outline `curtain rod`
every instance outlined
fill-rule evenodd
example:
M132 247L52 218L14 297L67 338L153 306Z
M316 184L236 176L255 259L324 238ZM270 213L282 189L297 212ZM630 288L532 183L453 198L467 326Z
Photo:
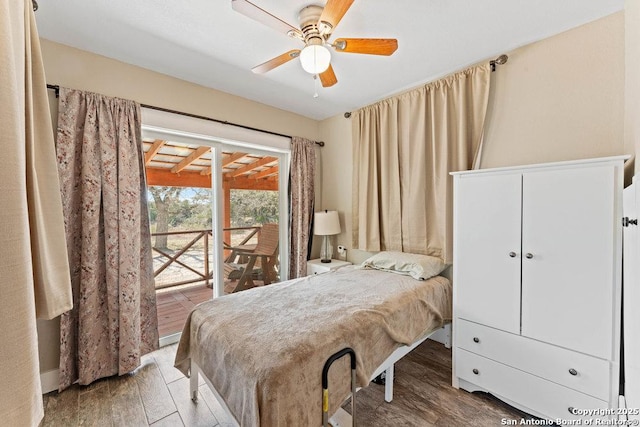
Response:
M179 111L140 103L140 106L146 108L180 115L200 119L233 126L269 134L288 138L292 138L291 136L279 133L248 126L221 120L199 115ZM47 84L47 88L55 91L55 96L59 97L60 86L56 85ZM315 141L313 142L323 148L325 144L323 141Z
M508 60L508 56L504 54L503 54L493 60L490 60L489 63L491 71L494 72L496 71L496 66L499 65L504 65ZM352 114L351 112L345 112L344 115L345 118L350 118Z

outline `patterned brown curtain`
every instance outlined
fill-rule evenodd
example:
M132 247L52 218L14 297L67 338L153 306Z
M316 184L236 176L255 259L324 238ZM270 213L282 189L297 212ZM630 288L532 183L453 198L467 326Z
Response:
M301 137L292 137L292 145L290 179L290 256L289 279L306 276L306 263L308 259L311 241L310 237L314 208L315 193L314 188L316 158L315 153L315 142Z
M129 372L139 366L141 355L158 348L157 318L142 143L139 105L132 101L110 98L97 94L61 88L59 102L57 154L74 303L74 308L61 317L60 391L77 380L84 385L100 378Z

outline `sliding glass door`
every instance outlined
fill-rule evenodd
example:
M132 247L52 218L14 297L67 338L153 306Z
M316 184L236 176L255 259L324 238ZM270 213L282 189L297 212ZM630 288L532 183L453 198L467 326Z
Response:
M288 266L288 175L289 155L286 150L277 150L236 141L221 141L216 138L172 130L143 129L144 145L158 306L160 336L172 336L180 332L187 316L193 306L212 297L270 284L287 278Z

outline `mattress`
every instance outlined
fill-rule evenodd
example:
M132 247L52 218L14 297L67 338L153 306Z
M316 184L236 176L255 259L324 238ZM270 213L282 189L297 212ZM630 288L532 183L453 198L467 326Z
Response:
M195 361L222 397L241 426L263 426L320 425L322 416L321 372L325 361L334 353L346 347L354 348L356 354L358 386L366 386L375 369L398 347L412 343L429 332L440 327L451 318L451 284L446 278L437 276L425 281L419 281L409 277L386 272L351 268L279 283L221 297L198 305L187 319L177 351L175 366L188 376L191 358ZM350 394L350 371L347 357L333 364L329 376L329 413L333 413Z

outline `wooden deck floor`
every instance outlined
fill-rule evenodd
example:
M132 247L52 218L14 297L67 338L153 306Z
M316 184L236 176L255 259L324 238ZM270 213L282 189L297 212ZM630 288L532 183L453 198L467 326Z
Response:
M156 292L157 302L158 322L159 336L163 337L181 332L185 321L188 315L195 305L211 299L213 295L212 289L203 285L187 285L169 289L160 290Z
M44 396L45 414L41 427L98 426L190 426L231 426L230 421L206 384L200 383L198 404L194 404L189 397L189 380L172 366L177 346L173 344L143 357L142 365L132 374L100 380L89 386L74 385L61 393L53 392ZM469 393L451 387L451 351L438 343L428 340L396 364L395 396L391 403L384 402L384 386L371 384L357 393L357 425L371 427L413 426L418 427L471 427L504 425L506 420L515 425L528 416L484 393Z
M165 337L182 331L186 319L191 310L199 303L212 299L213 295L213 290L203 284L190 284L172 288L168 288L156 291L159 337ZM225 286L225 292L229 292L238 282L231 282ZM262 281L258 280L254 280L254 284L258 286L262 285Z

